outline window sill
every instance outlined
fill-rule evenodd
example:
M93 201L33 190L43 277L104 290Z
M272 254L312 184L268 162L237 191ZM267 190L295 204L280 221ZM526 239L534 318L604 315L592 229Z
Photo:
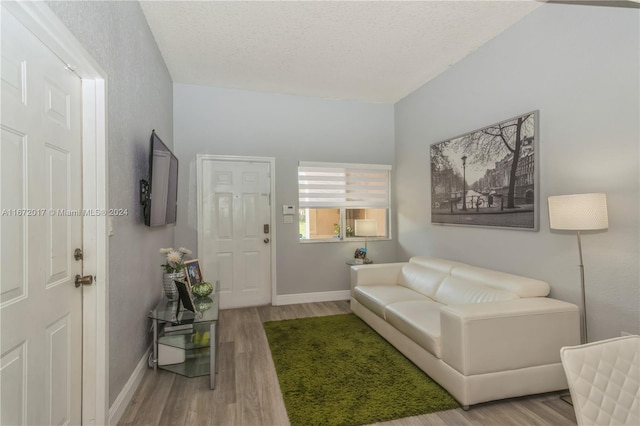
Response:
M304 244L313 243L352 243L356 242L361 243L359 242L365 243L365 238L350 237L346 239L332 238L322 238L310 239L299 239L299 242ZM387 237L374 237L366 239L367 243L378 241L391 241L391 238Z

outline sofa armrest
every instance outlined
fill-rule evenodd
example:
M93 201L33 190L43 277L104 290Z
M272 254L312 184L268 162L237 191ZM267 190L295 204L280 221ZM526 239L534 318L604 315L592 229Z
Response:
M579 315L577 306L566 302L544 297L495 302L443 306L440 313L441 331L442 360L464 375L470 375L509 370L541 365L560 363L560 347L580 344Z
M395 285L397 282L397 278L403 266L407 264L407 262L403 262L401 263L373 264L363 265L357 265L351 266L351 291L353 295L353 290L356 285Z

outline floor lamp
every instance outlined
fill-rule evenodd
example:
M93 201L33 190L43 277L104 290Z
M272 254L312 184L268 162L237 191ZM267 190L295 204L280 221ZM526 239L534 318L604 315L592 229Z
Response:
M578 248L579 252L582 304L581 320L582 324L582 334L581 339L583 344L588 342L586 311L585 284L584 269L581 242L581 231L594 230L602 230L608 228L608 218L606 198L606 194L600 193L592 193L590 194L579 194L573 195L551 196L548 199L550 226L551 229L577 231Z
M372 263L368 257L367 241L368 237L373 236L377 236L377 220L373 219L355 219L355 225L354 234L359 237L364 236L365 238L365 256L364 263Z

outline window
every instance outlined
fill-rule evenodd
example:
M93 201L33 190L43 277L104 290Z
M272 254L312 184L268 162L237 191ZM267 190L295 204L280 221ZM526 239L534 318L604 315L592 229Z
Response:
M355 235L356 220L367 219L375 221L368 224L375 224L375 235L366 234L367 238L390 239L389 221L390 215L390 183L391 165L352 164L300 162L298 169L299 207L299 237L302 242L319 241L344 241L350 239L363 239L365 235Z

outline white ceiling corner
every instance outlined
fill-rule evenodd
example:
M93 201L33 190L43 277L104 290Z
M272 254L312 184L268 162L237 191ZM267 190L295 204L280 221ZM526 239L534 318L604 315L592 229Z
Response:
M541 4L536 0L486 1L431 0L425 1L141 1L141 6L174 82L179 83L358 101L392 103L406 96L508 28Z

